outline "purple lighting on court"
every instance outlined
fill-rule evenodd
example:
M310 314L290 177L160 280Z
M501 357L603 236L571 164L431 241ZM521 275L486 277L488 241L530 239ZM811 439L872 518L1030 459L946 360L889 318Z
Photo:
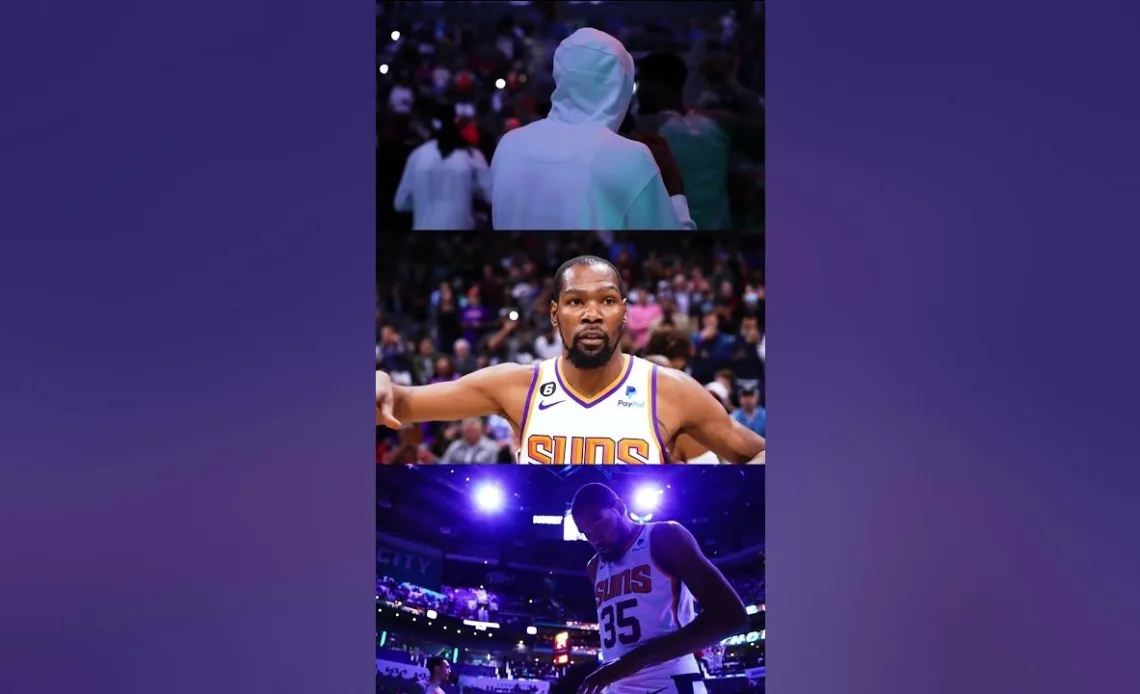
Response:
M649 486L638 489L635 493L633 499L633 509L636 513L643 514L654 511L658 507L663 491L658 487Z
M477 508L485 512L496 512L502 508L504 501L504 495L500 487L492 483L482 483L476 489L474 493L474 497Z

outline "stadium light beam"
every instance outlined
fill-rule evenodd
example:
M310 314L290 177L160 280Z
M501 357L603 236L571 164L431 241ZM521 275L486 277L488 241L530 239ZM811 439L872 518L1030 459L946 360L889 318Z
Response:
M491 483L483 483L475 490L475 498L476 506L481 510L489 513L498 511L502 509L504 502L504 495L502 489L496 485Z
M634 511L639 514L645 514L657 509L664 491L659 488L655 487L643 487L635 492L633 503Z

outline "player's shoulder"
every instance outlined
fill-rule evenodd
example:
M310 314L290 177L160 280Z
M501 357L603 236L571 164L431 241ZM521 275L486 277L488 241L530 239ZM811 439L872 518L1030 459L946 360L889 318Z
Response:
M689 535L689 532L683 525L676 521L669 520L651 523L652 531L650 536L651 542L655 537L658 542L666 542L673 539Z
M669 557L676 555L679 551L683 553L683 548L692 546L694 542L692 534L682 525L675 521L664 521L651 524L652 528L649 539L649 549L655 559L665 558L667 564Z
M670 367L655 365L657 368L659 393L680 394L704 391L700 383L684 372Z

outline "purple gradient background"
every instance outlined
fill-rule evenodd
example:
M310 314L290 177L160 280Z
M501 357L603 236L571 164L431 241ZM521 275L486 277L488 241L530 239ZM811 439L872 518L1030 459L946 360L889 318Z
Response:
M361 693L373 687L373 433L369 371L373 336L373 4L226 1L193 3L5 4L1 19L0 284L5 296L0 343L0 533L0 692ZM1134 402L1138 387L1133 324L1138 187L1136 3L936 5L882 1L802 0L769 5L769 308L773 460L768 476L769 687L780 694L1140 691L1133 649L1140 617Z

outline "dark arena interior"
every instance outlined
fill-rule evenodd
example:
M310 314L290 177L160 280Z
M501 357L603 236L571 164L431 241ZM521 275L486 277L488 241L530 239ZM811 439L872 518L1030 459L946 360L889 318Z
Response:
M600 663L597 617L585 566L594 552L567 519L574 492L589 482L604 482L625 500L634 522L676 520L692 532L704 552L736 589L750 614L748 628L699 653L709 694L764 691L765 596L764 579L764 469L760 467L638 467L452 466L434 465L377 467L377 537L376 660L377 692L400 694L411 693L426 676L426 659L439 656L452 663L452 679L442 686L448 694L525 693L563 692L573 675Z

